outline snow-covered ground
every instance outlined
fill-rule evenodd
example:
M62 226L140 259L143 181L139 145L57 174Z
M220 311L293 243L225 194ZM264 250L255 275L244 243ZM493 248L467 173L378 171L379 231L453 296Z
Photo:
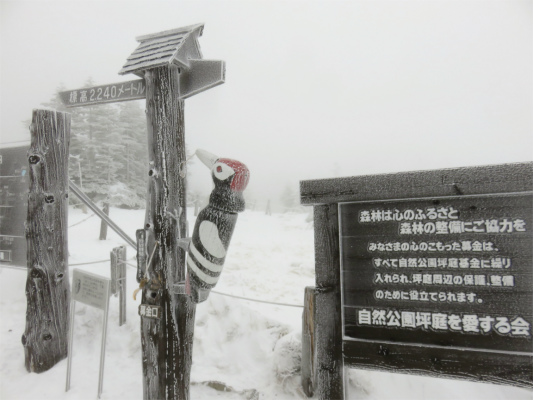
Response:
M191 399L301 399L300 376L297 370L300 344L302 308L258 303L212 293L207 301L197 307L191 387ZM291 213L266 215L262 212L246 211L240 215L221 279L215 290L222 293L274 302L301 305L305 286L314 285L313 228L307 213ZM65 394L67 361L62 361L49 371L41 374L26 373L21 337L25 327L26 298L24 293L26 276L24 270L1 268L0 273L0 352L1 356L0 395L1 400L96 399L97 393L103 311L77 303L75 319L71 389ZM445 399L512 399L533 399L533 390L511 387L380 372L349 370L348 399L405 399L422 400ZM102 399L142 399L141 358L138 307L140 295L135 302L131 295L136 286L135 268L128 268L127 324L118 327L118 298L111 297ZM109 260L90 265L76 266L72 264L109 259L109 251L124 242L110 229L107 241L98 241L100 220L94 216L76 225L89 216L72 207L69 216L69 245L71 269L77 268L109 277ZM133 237L136 229L143 226L144 212L111 208L111 218ZM135 265L135 251L128 247L128 261ZM188 210L190 225L194 224L193 211ZM216 390L224 387L230 391Z

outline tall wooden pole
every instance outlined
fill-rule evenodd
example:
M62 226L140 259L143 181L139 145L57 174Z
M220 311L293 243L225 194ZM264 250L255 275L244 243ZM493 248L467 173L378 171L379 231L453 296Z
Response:
M106 240L107 238L107 230L108 226L106 222L102 219L100 229L99 240ZM103 205L103 211L108 217L109 215L109 204L106 200Z
M189 389L195 314L195 305L190 301L188 296L172 294L172 285L176 282L185 280L185 252L177 246L177 239L184 235L186 230L186 191L184 174L180 174L186 160L184 130L184 102L178 99L179 91L179 71L176 66L170 65L145 71L146 91L146 111L148 130L149 168L149 184L145 224L147 232L147 254L155 253L146 273L147 283L143 290L142 299L143 304L162 307L160 319L141 317L141 337L143 356L143 399L189 399Z
M28 273L26 287L27 306L26 319L26 328L22 338L25 354L25 367L30 372L42 372L51 368L58 362L67 356L68 344L70 292L68 273L68 250L67 233L68 211L68 164L70 129L70 114L48 110L34 110L31 128L31 144L28 154L30 170L30 182L26 228Z
M314 387L314 391L318 399L344 399L344 385L342 351L341 298L340 285L340 265L338 209L338 204L327 204L314 207L315 253L315 269L316 277L314 327L315 333L316 364L314 373L316 381Z

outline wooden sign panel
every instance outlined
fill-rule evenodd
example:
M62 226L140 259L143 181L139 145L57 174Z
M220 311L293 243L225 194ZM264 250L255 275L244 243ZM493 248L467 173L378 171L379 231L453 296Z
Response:
M314 206L316 288L314 292L314 329L316 358L313 364L314 389L319 398L342 398L344 390L343 366L464 379L533 388L533 163L510 164L305 181L301 181L301 203Z
M344 334L346 338L398 341L402 342L533 354L532 329L533 317L532 194L514 195L506 195L398 201L394 202L352 203L340 205L341 253L344 324Z
M146 98L146 85L144 79L140 79L130 81L97 86L90 88L84 88L66 91L59 93L61 100L66 107L76 107L115 102L126 101Z

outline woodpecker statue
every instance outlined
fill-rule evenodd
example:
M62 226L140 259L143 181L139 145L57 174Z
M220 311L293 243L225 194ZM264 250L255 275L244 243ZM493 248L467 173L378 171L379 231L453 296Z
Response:
M215 186L210 196L208 205L198 214L191 239L188 245L187 270L187 276L185 286L185 290L196 304L206 300L211 289L216 285L221 273L231 238L237 221L238 213L244 211L245 207L243 192L249 182L249 169L242 163L233 159L220 158L204 150L198 149L195 154L211 171Z

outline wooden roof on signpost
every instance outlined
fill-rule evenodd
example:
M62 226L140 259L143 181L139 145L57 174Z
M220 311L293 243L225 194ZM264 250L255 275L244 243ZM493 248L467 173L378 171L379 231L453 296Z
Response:
M198 60L202 58L200 47L198 41L198 37L202 35L204 24L198 24L138 37L136 39L140 44L136 49L128 58L126 63L119 72L120 75L134 73L142 77L145 70L171 64L175 64L186 69L190 68L189 60Z

